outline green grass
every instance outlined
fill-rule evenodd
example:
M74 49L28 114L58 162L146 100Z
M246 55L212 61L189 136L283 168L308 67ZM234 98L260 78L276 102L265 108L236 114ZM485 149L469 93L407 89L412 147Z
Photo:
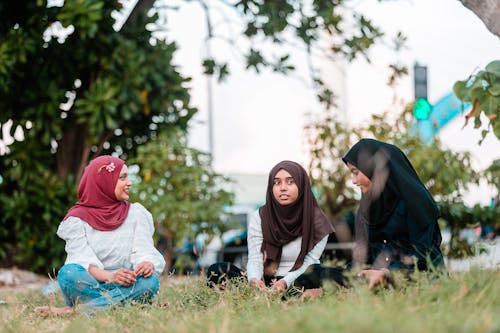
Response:
M100 312L92 318L79 314L64 318L51 317L42 319L33 313L34 306L50 304L56 306L63 306L61 295L51 299L44 298L39 290L22 292L0 292L0 332L9 332L151 332L271 332L275 333L316 332L500 332L500 271L473 270L466 273L450 273L432 277L417 274L408 282L397 276L398 289L392 290L380 289L374 292L368 290L365 284L358 284L352 289L340 289L333 285L326 285L324 295L314 300L303 302L296 298L283 301L279 295L255 291L244 285L232 285L225 292L207 288L202 280L194 277L183 279L167 278L163 281L160 293L152 306L132 306L120 307ZM158 306L158 302L169 302L170 306L166 308Z

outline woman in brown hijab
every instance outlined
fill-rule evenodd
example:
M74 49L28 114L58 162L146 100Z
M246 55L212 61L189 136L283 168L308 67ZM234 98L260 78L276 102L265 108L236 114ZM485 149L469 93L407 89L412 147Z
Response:
M229 278L246 277L251 285L260 289L265 289L269 287L278 291L284 291L293 286L311 289L320 287L320 279L311 279L309 273L307 279L303 279L305 271L311 266L319 266L320 258L328 239L329 234L334 231L332 226L319 206L313 194L307 173L298 163L290 161L282 161L272 168L269 174L266 196L266 204L253 213L248 223L248 263L246 272L228 263L218 263L211 266L207 272L210 282L217 284L224 282Z

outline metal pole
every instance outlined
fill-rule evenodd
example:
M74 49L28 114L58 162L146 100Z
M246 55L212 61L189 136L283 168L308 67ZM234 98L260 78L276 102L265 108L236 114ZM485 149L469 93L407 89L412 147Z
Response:
M213 166L214 154L214 130L213 111L213 107L212 84L212 76L207 76L207 101L208 123L208 135L209 151L211 163Z
M211 75L207 75L207 102L208 124L208 140L210 159L210 163L213 167L214 155L215 157L214 146L214 131L213 108L213 90L212 81L213 79ZM204 10L206 19L207 29L207 38L206 53L208 59L212 59L212 55L211 51L210 42L213 37L212 25L211 23L209 10L208 6L205 2L200 0L200 3Z

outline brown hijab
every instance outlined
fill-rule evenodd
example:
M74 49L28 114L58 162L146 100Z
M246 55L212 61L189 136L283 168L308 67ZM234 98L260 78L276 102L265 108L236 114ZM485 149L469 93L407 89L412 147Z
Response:
M280 262L282 251L282 246L290 242L300 236L302 236L301 250L291 271L298 269L303 263L306 255L322 238L334 231L333 227L319 206L312 192L311 187L307 173L298 163L290 161L282 161L272 168L269 174L266 198L266 204L259 209L263 235L263 241L261 250L264 255L265 265L276 265ZM299 191L299 194L296 201L289 205L283 206L278 203L274 197L273 192L273 188L274 178L281 169L287 170L294 179Z

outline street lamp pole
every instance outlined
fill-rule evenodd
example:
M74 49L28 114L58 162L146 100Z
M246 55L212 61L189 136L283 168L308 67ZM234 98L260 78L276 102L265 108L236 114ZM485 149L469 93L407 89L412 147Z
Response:
M210 158L210 163L213 167L214 155L214 130L213 107L213 79L211 74L207 74L207 102L208 124L208 142ZM207 5L204 1L200 1L201 6L202 6L205 13L207 28L206 53L208 59L212 59L212 54L210 44L211 40L213 37L213 32L210 17L209 9Z

